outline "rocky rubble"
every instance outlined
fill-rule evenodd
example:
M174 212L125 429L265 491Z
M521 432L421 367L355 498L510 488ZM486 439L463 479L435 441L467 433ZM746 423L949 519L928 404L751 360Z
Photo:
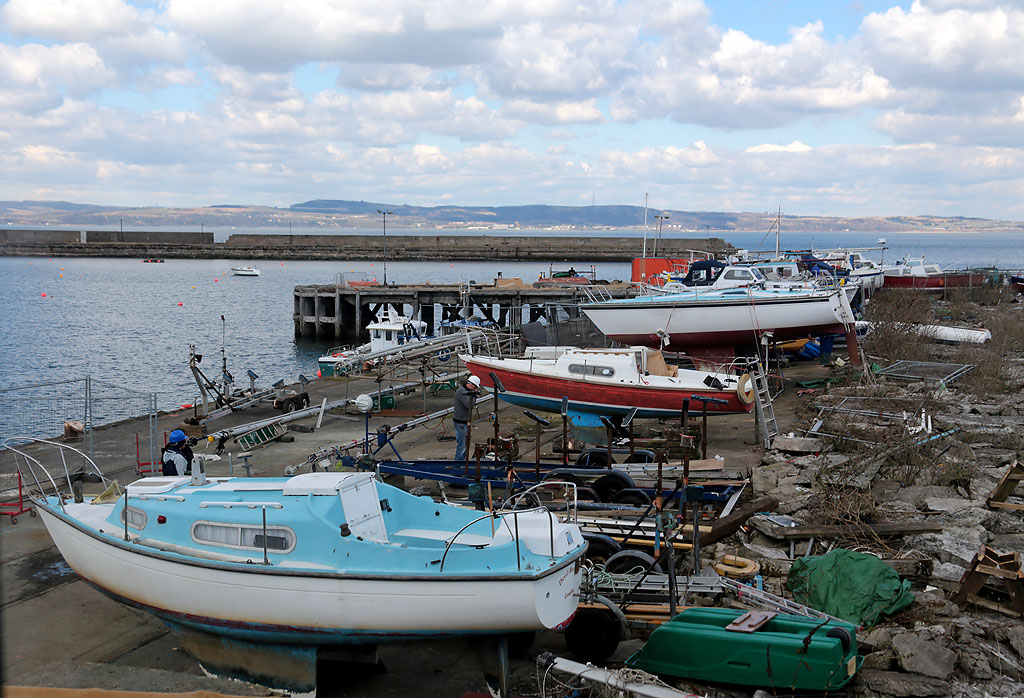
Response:
M783 439L777 444L799 443L800 448L769 450L751 476L753 496L769 495L780 500L777 512L809 525L867 522L926 522L940 525L941 532L889 537L843 537L814 544L813 555L835 546L873 553L885 559L919 558L931 561L928 574L912 578L916 603L857 636L865 664L845 695L894 697L911 696L1024 696L1024 620L970 605L962 608L951 602L965 571L983 544L1003 552L1024 552L1024 512L986 507L986 500L1012 461L1024 458L1024 348L1017 344L1002 362L1003 393L962 389L956 384L883 382L882 386L843 381L807 400L804 417L847 396L876 397L882 410L887 399L908 397L921 400L932 423L932 431L912 433L915 419L871 425L871 420L855 415L832 427L831 433L856 433L858 439L878 442L874 445L834 438L821 438L819 453L807 454L807 439ZM754 518L737 539L718 545L711 555L736 554L761 562L767 590L781 593L790 562L789 542L773 538ZM797 557L808 549L807 540L794 545Z

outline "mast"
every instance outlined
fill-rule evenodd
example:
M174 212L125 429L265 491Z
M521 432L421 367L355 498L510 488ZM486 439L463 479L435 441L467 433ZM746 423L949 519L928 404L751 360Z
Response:
M780 244L781 222L781 206L779 206L778 215L776 221L777 221L776 232L776 259L780 258Z

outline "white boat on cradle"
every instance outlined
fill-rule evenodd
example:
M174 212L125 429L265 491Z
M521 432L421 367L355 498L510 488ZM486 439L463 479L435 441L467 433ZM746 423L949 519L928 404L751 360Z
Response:
M481 512L441 504L385 484L367 472L314 472L287 478L207 478L197 457L191 477L154 477L130 483L124 494L96 498L70 494L64 484L83 480L110 484L90 458L69 446L33 439L8 439L1 445L16 454L20 474L39 490L57 492L32 498L45 526L71 569L110 598L156 615L174 629L245 642L256 648L276 648L281 655L312 654L314 686L316 647L438 637L489 636L565 626L575 613L585 544L577 525L560 521L545 509ZM39 457L40 447L58 448L62 455ZM65 463L61 472L49 473L43 463ZM69 466L82 465L80 472L69 472Z
M763 335L770 333L777 340L841 333L853 326L854 318L845 291L841 289L824 290L758 289L748 287L706 292L693 291L655 296L642 296L582 304L581 309L605 335L623 344L649 346L681 351L713 347L742 347L758 343Z
M230 268L232 275L241 276L250 276L259 277L261 272L259 268L252 266L240 266Z

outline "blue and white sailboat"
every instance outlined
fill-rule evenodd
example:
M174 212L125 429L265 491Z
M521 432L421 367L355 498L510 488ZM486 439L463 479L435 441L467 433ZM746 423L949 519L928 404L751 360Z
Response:
M9 439L2 445L18 454L19 469L38 491L33 500L58 549L75 572L108 596L153 614L172 625L242 641L290 646L359 645L414 638L494 635L563 627L576 611L585 543L577 525L560 521L544 509L483 513L441 504L382 483L368 472L315 472L287 478L208 478L197 463L191 476L145 478L128 485L124 493L91 498L67 492L75 481L109 482L87 456L65 445L26 439ZM40 445L60 448L61 459L41 461L37 454ZM63 470L48 471L41 462L63 462ZM69 472L68 462L83 464L78 472Z

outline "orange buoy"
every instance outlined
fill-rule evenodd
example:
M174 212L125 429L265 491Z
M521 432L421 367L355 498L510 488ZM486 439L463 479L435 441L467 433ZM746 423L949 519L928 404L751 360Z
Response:
M44 291L42 294L41 292L41 297L47 297L47 295Z
M183 305L183 302L179 302L178 305L180 307L184 306Z
M216 278L215 277L214 282L218 282L219 280L220 279Z

